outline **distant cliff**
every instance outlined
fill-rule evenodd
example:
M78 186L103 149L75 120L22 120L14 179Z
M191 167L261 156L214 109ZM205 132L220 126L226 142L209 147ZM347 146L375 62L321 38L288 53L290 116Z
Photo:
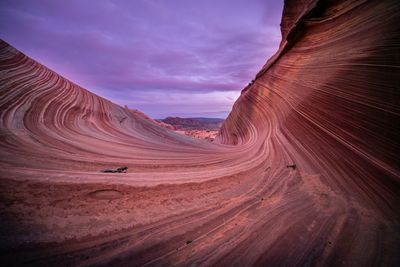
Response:
M159 121L175 126L177 129L186 130L211 130L215 131L219 130L222 125L224 119L214 118L188 118L172 117L168 117Z

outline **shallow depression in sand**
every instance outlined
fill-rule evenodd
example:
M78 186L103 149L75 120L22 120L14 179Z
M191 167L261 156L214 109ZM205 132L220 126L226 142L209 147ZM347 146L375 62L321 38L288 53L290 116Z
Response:
M90 196L97 199L107 199L105 200L116 199L121 198L123 194L120 191L112 189L104 189L100 190L97 190L90 193L89 192L89 196Z

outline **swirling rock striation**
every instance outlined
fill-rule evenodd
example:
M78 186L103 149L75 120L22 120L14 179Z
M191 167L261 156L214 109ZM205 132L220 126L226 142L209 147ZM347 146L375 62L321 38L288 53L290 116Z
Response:
M17 265L35 265L186 266L190 265L217 266L307 266L311 265L354 266L400 266L399 249L400 159L398 155L400 135L400 57L400 4L396 1L310 1L285 1L282 22L282 41L278 51L264 66L253 83L244 89L223 126L215 143L184 137L160 126L140 112L120 107L79 87L19 52L4 42L0 43L0 163L2 168L0 194L0 255L2 262ZM127 174L99 173L99 169L129 166Z

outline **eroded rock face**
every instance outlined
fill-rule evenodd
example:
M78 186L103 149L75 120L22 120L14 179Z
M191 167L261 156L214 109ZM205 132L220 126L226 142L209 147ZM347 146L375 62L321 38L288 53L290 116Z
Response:
M399 190L398 180L400 172L399 141L399 88L400 80L398 47L393 49L399 37L399 4L395 1L368 2L360 1L306 1L298 5L296 1L288 1L285 7L282 33L284 37L290 35L296 36L293 40L289 39L282 41L280 50L275 56L278 60L265 66L258 74L254 84L241 95L223 127L219 139L223 143L234 144L239 143L249 146L258 147L262 146L285 147L293 161L297 158L304 162L299 167L308 172L317 172L323 174L323 178L332 188L364 201L382 210L382 204L386 203L388 213L396 207ZM304 14L297 22L298 14ZM375 190L381 194L371 194Z
M0 198L0 255L2 263L37 265L140 265L269 266L339 265L354 266L399 266L399 165L399 111L400 59L398 54L400 41L399 1L286 1L282 22L283 39L279 50L258 73L254 82L244 90L222 128L216 144L183 136L161 127L141 113L120 107L70 82L2 42L0 46L0 131ZM110 166L129 166L129 172L122 175L97 172Z

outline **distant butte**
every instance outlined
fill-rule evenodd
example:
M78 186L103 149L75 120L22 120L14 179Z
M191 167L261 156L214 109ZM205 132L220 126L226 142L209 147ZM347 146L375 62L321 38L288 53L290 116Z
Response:
M240 95L213 144L175 133L140 112L121 107L82 88L26 56L3 41L0 43L0 263L5 266L229 266L399 266L400 228L400 104L400 2L396 0L366 1L353 0L323 1L289 1L285 2L282 21L282 40L279 50L265 65ZM102 173L98 170L129 166L128 173Z
M196 138L203 139L213 142L218 134L219 130L224 122L224 119L214 118L188 118L172 117L168 117L161 120L157 120L161 126L169 128L174 130L179 133Z

